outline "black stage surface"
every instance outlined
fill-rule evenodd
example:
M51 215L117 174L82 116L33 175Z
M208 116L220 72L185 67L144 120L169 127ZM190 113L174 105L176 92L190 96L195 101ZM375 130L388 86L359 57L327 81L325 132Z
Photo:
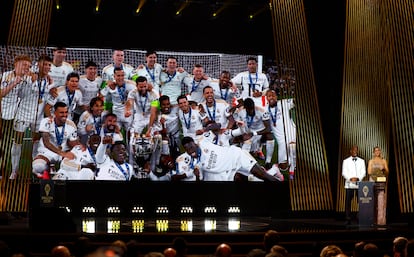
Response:
M29 207L28 213L0 213L0 240L6 241L13 250L21 249L33 256L47 256L54 245L63 244L73 248L76 240L81 236L88 236L95 248L107 245L118 239L128 241L133 239L138 242L142 254L152 251L161 251L170 246L175 237L182 237L188 242L188 255L212 255L218 244L225 242L232 246L234 256L245 256L250 249L262 247L263 234L270 229L278 231L280 235L280 244L286 248L291 256L317 256L324 245L335 244L339 246L350 255L355 242L365 241L377 244L384 253L390 253L393 239L399 235L414 239L414 231L406 219L391 219L386 226L360 226L355 219L351 225L346 225L340 214L332 212L294 212L290 210L289 190L288 183L275 184L261 183L238 184L220 183L185 184L163 183L130 183L96 182L57 182L45 181L30 184Z

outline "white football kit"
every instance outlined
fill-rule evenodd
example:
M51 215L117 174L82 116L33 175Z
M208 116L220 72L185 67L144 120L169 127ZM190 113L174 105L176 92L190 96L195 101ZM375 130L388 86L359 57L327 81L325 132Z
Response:
M244 99L248 97L252 98L257 106L265 106L266 102L265 97L265 93L269 87L269 83L266 74L262 73L251 73L247 71L244 71L239 73L233 78L231 80L233 83L241 87L241 97ZM258 97L253 97L253 92L255 91L262 92L262 96Z
M238 172L247 176L252 173L249 172L257 162L249 153L236 146L232 145L229 147L225 147L216 145L207 140L201 140L198 144L200 148L197 165L203 174L203 180L208 181L233 181L235 173Z
M67 62L63 62L61 66L56 66L52 63L50 72L49 73L50 76L53 80L53 84L57 87L61 86L65 86L67 77L68 74L74 71L72 65Z

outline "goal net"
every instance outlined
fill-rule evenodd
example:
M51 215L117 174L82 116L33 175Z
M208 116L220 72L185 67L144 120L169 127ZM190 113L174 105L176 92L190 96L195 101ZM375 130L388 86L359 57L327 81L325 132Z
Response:
M219 78L220 72L224 70L230 71L232 76L247 69L247 59L249 56L241 54L205 53L187 52L159 51L157 54L157 62L164 66L169 56L175 56L178 61L178 66L183 68L190 73L195 64L199 64L203 65L206 74L213 78ZM91 60L98 64L98 76L103 67L112 63L112 49L84 48L67 48L67 52L66 61L70 63L77 72L84 75L84 69L87 62ZM32 47L10 46L0 46L0 55L3 61L0 65L2 72L13 69L13 61L16 56L24 54L30 56L34 63L41 54L46 54L53 58L53 47ZM145 63L145 50L124 50L125 56L125 63L129 64L136 68L140 64Z

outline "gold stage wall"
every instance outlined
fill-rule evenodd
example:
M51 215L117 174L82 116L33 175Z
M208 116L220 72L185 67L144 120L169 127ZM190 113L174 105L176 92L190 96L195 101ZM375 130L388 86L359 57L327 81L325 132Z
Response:
M395 170L390 170L391 177L396 175L400 210L401 214L413 212L413 155L413 88L413 32L414 24L413 15L414 5L413 1L353 0L347 1L345 45L345 54L342 99L342 114L338 170L338 180L337 211L344 211L344 204L345 194L342 186L344 182L341 176L341 165L344 158L349 155L349 150L353 144L359 145L360 155L367 161L372 158L373 147L378 145L382 148L385 158L389 159L390 148L394 148ZM357 210L357 198L353 203L353 209Z

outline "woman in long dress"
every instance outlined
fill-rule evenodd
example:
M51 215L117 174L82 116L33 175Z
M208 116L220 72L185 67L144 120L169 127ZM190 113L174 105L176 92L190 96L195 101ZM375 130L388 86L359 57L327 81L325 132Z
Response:
M368 169L369 181L380 182L384 183L383 185L377 184L376 187L378 189L376 193L377 202L376 203L377 216L376 223L378 225L386 225L386 185L385 183L387 180L389 172L387 161L383 158L381 149L379 146L375 146L373 150L373 158L369 160L368 165Z

